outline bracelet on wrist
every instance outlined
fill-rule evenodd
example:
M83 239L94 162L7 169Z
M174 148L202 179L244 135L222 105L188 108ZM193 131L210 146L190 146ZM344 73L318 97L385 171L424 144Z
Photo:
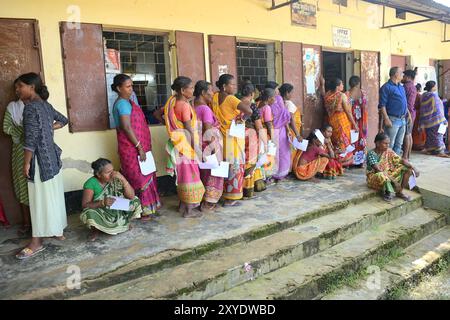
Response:
M139 140L138 142L135 147L135 148L139 148L139 147L141 143Z

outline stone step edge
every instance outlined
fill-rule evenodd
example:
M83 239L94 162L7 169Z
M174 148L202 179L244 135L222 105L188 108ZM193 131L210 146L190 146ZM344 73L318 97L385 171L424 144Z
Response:
M375 191L369 191L361 195L347 200L341 201L324 206L306 213L299 217L294 218L287 221L270 223L246 232L228 239L220 239L182 251L176 250L167 250L150 257L140 259L126 264L116 269L94 277L84 279L81 290L69 290L64 286L37 289L24 295L18 295L17 299L31 295L36 299L64 299L68 297L84 294L102 289L108 287L111 283L116 284L139 278L148 274L151 274L163 269L172 267L192 261L205 254L221 248L229 246L239 242L250 241L268 236L275 233L324 216L328 215L352 205L357 205L378 195ZM159 255L163 255L170 251L175 253L175 255L157 262L144 265L121 273L121 270L126 269L137 262L141 262L146 259L153 260ZM110 276L113 272L114 276ZM39 294L40 290L43 294Z
M439 215L434 219L418 226L413 229L403 233L390 241L381 243L376 247L358 256L354 259L350 259L344 263L326 273L312 279L293 288L288 294L275 296L273 299L314 299L326 292L329 286L334 284L337 280L346 277L350 277L371 265L376 264L377 260L382 260L392 255L397 251L404 249L442 228L446 225L446 218L444 213L438 213ZM433 229L429 233L425 231L429 228ZM280 269L274 272L282 272L282 269ZM310 294L305 295L309 290Z
M205 291L210 284L220 282L225 282L232 287L244 284L245 282L250 281L300 260L321 252L338 244L350 239L354 236L370 228L379 226L397 219L417 209L421 206L421 198L417 197L412 201L406 204L405 202L387 209L381 209L378 211L335 229L322 234L318 237L312 238L287 248L282 248L278 251L265 256L260 259L248 261L254 272L250 274L243 273L243 266L241 265L231 268L213 278L206 279L202 282L198 282L189 287L182 288L171 294L160 297L164 299L190 299L194 296L198 298L199 291ZM319 243L318 250L306 250L310 254L305 254L305 247L312 245L314 243ZM201 299L205 299L222 292L216 292L211 295L202 295ZM364 228L366 222L372 223ZM239 272L240 280L235 277ZM223 278L229 277L228 282ZM354 232L349 231L355 228Z

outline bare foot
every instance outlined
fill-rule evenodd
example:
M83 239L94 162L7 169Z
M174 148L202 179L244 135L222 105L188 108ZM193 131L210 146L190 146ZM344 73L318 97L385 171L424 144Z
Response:
M66 240L66 238L63 234L62 236L58 236L52 237L60 241L62 241Z
M91 233L89 234L88 241L92 242L96 241L98 235L98 231L96 230L91 230Z

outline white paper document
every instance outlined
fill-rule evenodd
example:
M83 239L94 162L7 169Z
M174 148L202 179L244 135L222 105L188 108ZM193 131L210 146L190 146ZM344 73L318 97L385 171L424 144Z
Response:
M414 187L418 186L417 185L416 177L414 172L414 170L413 173L410 177L409 180L409 187L411 191Z
M256 164L256 167L259 168L263 167L268 161L267 155L265 154L264 154L260 156Z
M325 145L325 138L322 133L319 129L316 129L314 132L316 136L322 144L323 145Z
M351 143L354 143L358 141L359 139L359 132L355 131L356 130L351 130Z
M441 124L438 130L438 133L441 134L445 135L447 129L447 125L443 124Z
M302 140L302 142L300 142L296 139L298 138L294 138L292 143L295 149L303 151L306 151L309 143L309 141L305 139Z
M150 151L146 153L146 161L141 163L140 158L138 155L138 160L140 167L141 173L144 175L148 175L156 171L156 167L154 159L151 151Z
M356 148L352 145L349 145L346 149L346 153L350 153L354 151L355 149Z
M237 123L233 120L229 131L229 135L235 137L243 139L245 139L245 125L244 123L240 123L236 124Z
M211 155L206 157L206 162L200 162L199 164L199 168L202 169L214 169L220 166L219 165L217 158L215 154Z
M221 162L218 168L211 169L211 175L215 177L219 177L228 178L229 176L229 167L230 163L228 162Z
M271 156L275 156L277 151L277 147L276 146L273 142L269 142L268 145L268 152L267 154Z
M130 200L123 198L113 196L110 198L114 198L115 200L113 204L111 205L110 209L114 210L129 211L130 211Z
M315 94L316 92L315 79L314 75L309 75L311 76L306 76L306 80L307 94Z

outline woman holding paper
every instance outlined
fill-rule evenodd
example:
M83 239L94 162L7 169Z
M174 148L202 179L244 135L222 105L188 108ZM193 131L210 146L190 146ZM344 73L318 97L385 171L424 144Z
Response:
M245 135L246 139L245 144L245 156L246 158L244 178L243 197L249 199L255 196L254 192L260 192L266 189L262 168L257 166L257 161L260 154L260 145L264 140L260 136L263 132L263 127L261 119L261 115L258 106L253 102L255 91L255 87L250 83L245 83L241 90L241 101L251 104L252 115L245 121ZM262 95L264 96L264 91Z
M147 158L146 153L152 150L150 131L147 124L145 116L141 109L131 98L133 91L133 84L131 78L127 75L123 74L119 74L114 77L113 83L111 87L119 96L113 107L113 116L116 124L116 128L118 143L118 149L121 165L121 172L126 178L135 190L141 202L144 211L142 215L142 220L147 221L153 218L153 216L161 206L157 188L156 171L147 175L142 174L139 161L144 162Z
M326 179L334 179L338 176L343 175L344 171L342 165L338 160L334 151L335 150L331 140L333 129L330 125L325 125L321 131L325 139L324 149L328 153L329 157L329 161L323 173L323 177Z
M407 187L409 183L409 179L414 172L417 177L419 176L418 170L411 165L407 160L402 158L396 154L393 150L389 149L390 141L389 136L384 133L379 133L375 139L376 148L368 152L367 159L367 179L368 187L376 190L382 192L384 200L389 202L393 200L394 195L407 201L412 199L401 191Z
M170 139L167 148L171 157L176 174L177 180L177 189L180 202L179 209L184 218L194 218L202 216L201 212L195 212L192 210L201 204L205 190L204 186L201 180L197 154L202 152L198 149L200 145L196 112L189 103L193 96L194 91L194 87L190 78L180 76L173 81L172 89L176 94L169 98L164 108L164 112L166 119L166 128Z
M194 105L199 124L199 132L202 136L202 142L203 158L212 155L216 157L218 162L222 160L222 137L219 128L219 124L212 110L208 105L211 104L213 95L212 86L209 82L201 80L196 83L194 93L195 98ZM201 206L201 210L207 212L215 210L217 204L222 196L223 192L224 178L220 177L211 176L211 169L200 169L200 176L205 188L205 192Z
M422 130L426 129L426 135L425 150L430 154L446 157L445 150L445 145L443 139L448 123L445 117L443 103L437 92L436 82L432 81L428 81L424 89L427 92L422 95L419 125Z
M294 172L297 178L304 181L314 178L318 173L323 173L329 161L329 156L322 147L322 144L313 131L307 139L309 143L306 151L302 152L298 151L294 159L293 168L294 168Z
M275 154L269 154L269 146L276 145L272 142L273 132L273 116L270 105L275 104L275 99L276 91L270 88L265 88L261 93L258 102L258 110L261 115L261 119L265 129L267 129L268 136L264 136L262 140L264 144L264 150L263 154L266 157L267 161L262 168L264 172L265 185L269 185L274 183L272 176L275 166Z
M365 162L367 141L368 129L368 117L367 100L365 92L360 87L361 82L359 76L352 76L349 81L350 89L346 94L352 110L352 115L357 123L358 126L359 136L358 140L354 144L355 149L353 159L353 165L362 167Z
M351 145L351 131L352 127L357 132L359 132L359 128L354 119L352 113L352 109L349 103L346 95L342 92L344 88L342 80L338 79L332 79L329 86L331 90L327 92L324 98L325 106L328 116L328 120L333 129L333 134L331 138L338 154L346 154L347 147ZM353 163L353 153L351 152L345 155L345 157L338 157L344 167L350 167Z
M130 223L132 219L139 218L143 212L140 201L135 195L135 191L123 175L115 171L110 160L101 158L93 162L91 166L94 172L94 176L87 180L83 186L83 190L82 206L83 210L80 216L81 221L91 230L90 241L95 241L99 231L112 235L116 235L125 232L130 229ZM112 197L117 197L125 200L125 202L129 202L129 209L122 208L118 210L113 207L116 200Z
M214 113L220 124L220 130L223 136L223 147L225 160L230 163L229 176L224 182L224 187L223 198L226 200L224 206L235 206L240 204L237 200L243 199L243 186L245 167L245 139L230 135L230 128L237 123L242 123L241 112L246 116L251 116L252 112L249 102L243 102L235 97L236 89L236 83L233 75L225 74L220 76L216 84L220 91L213 96L212 107Z
M275 90L276 94L274 103L270 105L273 116L274 135L271 139L275 142L277 149L275 160L275 169L276 171L272 177L276 180L282 180L288 175L291 169L292 160L291 147L288 134L289 132L289 127L293 131L296 138L301 142L303 139L298 132L294 121L291 117L291 114L284 104L283 98L279 95L278 84L273 81L269 81L265 87Z

